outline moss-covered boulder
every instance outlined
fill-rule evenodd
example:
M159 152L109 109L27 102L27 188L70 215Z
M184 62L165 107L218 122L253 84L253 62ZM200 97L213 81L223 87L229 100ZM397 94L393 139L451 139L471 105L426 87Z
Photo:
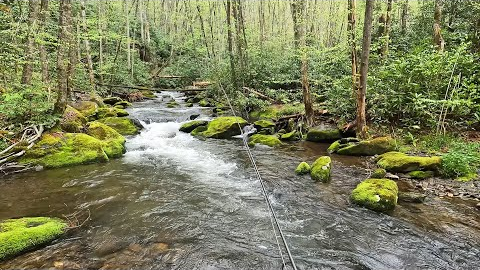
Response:
M249 146L253 147L257 144L265 145L268 146L273 147L277 147L282 145L282 143L277 137L273 135L269 135L255 134L250 137L248 143Z
M410 178L415 179L422 180L426 179L431 178L433 177L435 173L432 171L413 171L408 173L408 176L410 176Z
M85 126L87 122L87 120L84 115L74 108L70 106L67 106L61 119L59 123L60 125L61 130L71 133L81 133L85 130Z
M407 154L398 152L390 152L380 155L377 162L378 166L387 170L391 172L397 172L406 173L414 171L438 171L441 165L441 157L436 156L432 157L407 156Z
M118 102L114 104L114 107L116 107L124 109L128 107L132 106L132 104L130 102L122 100L123 101Z
M124 117L129 115L129 113L125 110L120 108L114 107L106 107L102 108L99 108L97 112L96 118L99 119L110 117Z
M398 188L397 183L393 181L388 179L368 179L358 184L351 194L351 200L355 203L359 205L375 211L383 212L393 210L397 204L398 196Z
M114 108L116 112L118 118L119 117L125 117L129 115L129 114L126 110L118 108Z
M375 170L370 177L370 178L377 179L381 179L385 178L386 174L387 174L386 170L382 168L379 168Z
M247 125L247 121L240 117L219 117L208 123L207 130L203 132L203 136L209 138L224 139L228 139L234 136L242 134L240 129Z
M40 246L45 245L58 238L64 234L68 226L67 223L60 219L44 217L27 217L29 218L11 219L0 222L0 260L7 259L23 253L27 251L32 250Z
M182 124L182 125L179 130L182 132L189 133L190 133L198 127L203 126L207 126L209 122L204 120L195 120Z
M205 132L208 129L207 126L201 126L197 127L192 131L189 133L193 136L202 136L204 131Z
M259 120L254 122L254 127L258 130L260 130L264 128L273 128L277 125L272 121L268 120Z
M310 173L311 171L311 166L306 162L301 162L297 167L295 171L296 174L299 175L305 175Z
M151 99L153 99L157 98L157 97L153 91L147 90L142 90L141 92L143 97Z
M204 107L213 107L212 103L207 99L203 99L198 102L199 106Z
M281 135L280 138L283 141L297 141L301 139L301 135L298 131L294 130L294 131L289 132Z
M375 139L360 141L353 139L348 138L346 139L342 139L333 143L328 150L331 153L336 153L340 155L361 156L371 156L383 154L387 152L393 151L396 147L396 143L394 139L390 137L380 137Z
M321 128L313 128L308 131L308 132L306 136L306 140L311 142L315 142L324 143L333 142L342 138L342 136L340 130L336 128L327 129Z
M123 101L120 97L115 97L116 96L112 97L108 97L103 99L103 101L105 104L112 105L112 106L115 105L115 104Z
M86 118L90 119L94 118L96 114L99 107L99 106L96 102L90 101L79 101L72 104L70 105L84 115Z
M115 158L120 157L126 152L125 143L125 139L122 135L112 128L100 122L97 121L89 123L87 130L87 134L97 139L101 140L103 144L103 148L105 152L109 158Z
M40 165L46 168L55 168L83 164L108 161L108 157L103 149L104 143L97 139L86 134L80 133L45 133L37 143L30 149L26 153L19 161L21 164L29 164Z
M128 118L110 117L106 117L108 118L99 119L98 121L114 129L119 133L122 135L135 135L139 133L139 129L135 124L133 120Z
M312 163L310 175L311 173L311 178L316 181L320 181L325 183L329 181L330 181L331 175L331 158L327 156L325 156L318 158L313 164Z

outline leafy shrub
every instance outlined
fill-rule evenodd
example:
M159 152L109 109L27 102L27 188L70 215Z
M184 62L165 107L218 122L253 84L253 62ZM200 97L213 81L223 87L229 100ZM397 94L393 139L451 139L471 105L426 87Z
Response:
M449 152L443 155L442 160L442 173L444 176L454 178L471 175L476 173L478 168L480 165L480 143L469 143L463 142L461 143L457 143L451 148Z

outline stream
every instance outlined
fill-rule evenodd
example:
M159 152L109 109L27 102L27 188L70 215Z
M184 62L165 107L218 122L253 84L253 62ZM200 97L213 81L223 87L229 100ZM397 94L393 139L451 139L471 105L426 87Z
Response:
M158 99L137 103L127 110L134 117L144 122L145 128L141 134L127 138L127 152L122 158L103 163L12 175L0 180L0 220L26 216L62 216L77 212L81 223L89 210L90 220L61 239L46 247L0 263L0 269L36 268L83 269L283 269L273 233L268 212L259 184L240 139L226 140L200 140L177 130L183 122L187 121L191 115L200 114L200 119L210 119L211 108L167 108L166 104L172 97L184 106L184 98L181 93L169 93L158 93ZM327 144L300 142L276 149L258 146L252 150L298 268L302 269L480 269L480 213L472 202L451 198L428 197L424 204L400 203L391 215L382 214L352 205L349 201L350 193L358 183L368 177L366 158L333 156L332 182L327 184L313 182L310 178L295 175L294 170L300 161L312 162L319 156L326 155ZM412 189L399 183L401 189Z

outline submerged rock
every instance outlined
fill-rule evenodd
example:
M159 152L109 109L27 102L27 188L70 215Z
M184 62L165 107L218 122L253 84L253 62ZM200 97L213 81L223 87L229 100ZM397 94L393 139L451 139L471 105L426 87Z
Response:
M182 132L189 133L190 133L198 127L208 125L209 122L204 120L194 120L196 121L192 121L182 124L182 125L179 130Z
M401 172L406 173L416 171L438 171L441 165L441 158L436 156L434 157L427 157L409 156L406 154L398 152L389 152L379 156L377 163L379 166L391 172Z
M234 136L242 134L240 129L247 125L247 121L240 117L219 117L211 121L207 126L207 130L202 133L204 137L210 138L221 139L228 139Z
M103 99L103 101L105 104L112 105L112 106L115 105L115 104L123 101L120 97L115 97L116 96L112 97L108 97Z
M351 196L351 200L358 205L363 206L371 210L382 212L389 211L394 209L397 203L398 197L398 188L397 184L393 180L385 179L368 179L357 185L357 186L352 192Z
M409 172L408 175L409 176L413 179L423 180L426 179L431 178L433 177L435 173L432 171L411 171L413 172Z
M331 158L327 156L324 156L319 158L312 164L311 169L311 178L316 181L320 181L325 183L329 181L330 181L331 173Z
M66 222L60 219L44 217L28 217L30 218L10 219L6 220L0 223L0 260L12 257L40 246L45 245L58 238L64 234L68 226Z
M80 101L72 104L71 106L77 110L87 118L91 119L95 117L96 114L98 109L99 109L99 105L95 102L91 101Z
M67 106L62 117L60 121L60 126L61 130L66 132L73 133L80 133L84 131L87 120L84 115L74 108L70 106Z
M387 174L386 170L382 168L379 168L375 170L370 177L371 178L376 179L380 179L385 178L386 174Z
M103 148L105 152L109 158L115 158L120 157L126 152L125 143L125 139L122 135L112 128L100 122L96 121L90 123L87 130L87 134L97 139L101 140L103 144Z
M134 121L128 118L110 117L106 117L108 118L99 119L98 121L114 129L119 133L123 135L135 135L139 133L139 128L135 125Z
M103 148L104 144L102 141L83 133L45 133L37 143L30 149L26 153L19 161L20 163L25 164L41 165L46 168L55 168L83 164L108 161L108 157Z
M319 128L313 128L308 131L308 132L306 136L306 141L317 142L322 143L333 142L342 138L342 136L340 130L336 128L331 129Z
M424 194L413 192L400 192L398 196L398 201L410 203L423 203L425 200L427 196Z
M277 147L281 145L282 145L282 143L276 136L270 135L254 134L256 135L252 135L249 139L248 145L252 147L253 147L257 144L260 144L272 147Z
M301 175L305 175L310 173L311 171L311 166L306 162L301 162L297 167L295 171L296 174Z
M380 137L375 139L360 141L356 139L343 139L335 142L329 147L328 151L331 153L336 153L340 155L361 156L372 156L386 153L392 151L396 148L396 143L394 139L390 137Z

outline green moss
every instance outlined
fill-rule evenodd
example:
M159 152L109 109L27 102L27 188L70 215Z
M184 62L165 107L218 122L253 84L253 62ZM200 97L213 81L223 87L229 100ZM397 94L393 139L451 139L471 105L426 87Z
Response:
M212 107L212 105L207 99L203 99L198 102L199 106L204 107Z
M63 131L73 133L80 133L84 131L85 125L87 122L87 120L84 115L74 108L70 106L67 106L65 110L61 120L60 121L60 129Z
M314 142L318 142L322 143L327 142L332 142L342 138L340 130L336 129L310 129L307 134L306 140L309 141Z
M207 126L198 126L200 127L196 127L190 134L193 136L203 136L203 132L207 130Z
M42 138L18 161L23 164L31 163L36 165L40 165L46 168L56 168L74 165L108 161L108 157L103 148L104 145L101 141L86 134L78 133L47 133L42 136Z
M276 125L273 121L267 120L259 120L254 122L254 127L258 130L265 128L271 128L276 126Z
M456 178L457 181L464 182L468 182L474 180L478 178L478 174L476 173L470 173L466 175L461 177Z
M254 111L249 114L250 118L259 119L269 119L267 120L277 119L283 116L296 114L303 113L304 109L303 104L293 104L289 105L285 104L287 105L273 105L266 108L261 111Z
M352 192L351 197L352 201L357 204L365 207L372 210L382 212L392 210L394 209L397 203L398 197L398 186L394 181L386 179L368 179L357 185L357 186Z
M128 107L132 106L132 104L130 102L122 100L123 101L118 102L114 104L114 107L117 107L118 105L118 108L124 109Z
M203 132L203 135L208 138L227 139L237 135L241 134L240 128L242 128L247 125L247 121L240 117L219 117L208 123L207 130Z
M118 132L123 135L135 135L139 133L139 130L135 125L132 120L128 118L108 117L98 120L98 121L114 129Z
M195 120L182 124L182 125L179 130L182 132L189 133L196 129L197 127L204 126L208 125L209 122L204 120Z
M297 167L295 171L296 174L301 175L305 175L310 173L311 169L310 165L306 162L301 162Z
M103 101L105 104L112 105L112 106L119 102L120 102L124 101L120 98L118 97L106 97L108 98L104 98Z
M381 179L385 177L386 173L387 173L385 169L381 168L379 168L375 170L370 177L370 178L377 179Z
M403 153L397 152L389 152L380 156L378 160L377 164L388 171L395 172L401 172L424 171L438 171L441 165L441 157L425 157L409 156Z
M413 179L417 179L421 180L430 178L434 176L434 172L432 171L413 171L408 173L408 175Z
M338 151L339 148L340 150L341 145L340 141L335 141L335 142L331 144L327 150L327 152L331 154L332 153L334 153Z
M175 108L179 106L178 102L177 102L173 100L167 103L167 108Z
M157 97L153 91L147 90L142 90L141 92L144 97L149 98L155 98Z
M78 101L80 102L73 103L72 106L74 108L77 110L87 118L90 118L95 116L99 107L100 106L96 103L92 101Z
M325 183L329 181L330 181L331 175L331 158L327 156L323 156L319 158L312 164L311 169L311 178L316 181L320 181Z
M109 158L115 158L120 157L126 152L125 145L125 139L122 135L112 128L102 123L96 121L90 123L87 130L87 134L97 139L101 140L103 144L103 148L105 152Z
M1 260L15 256L39 246L47 244L61 236L65 231L68 226L64 221L55 218L41 217L32 217L28 218L11 219L0 222L0 260Z
M255 134L255 135L250 136L248 144L252 147L256 145L256 144L260 144L272 147L277 147L282 145L282 143L276 136L270 135Z
M126 110L122 109L114 108L118 117L124 117L129 115L129 114Z
M296 141L300 140L301 137L300 133L295 130L294 131L281 135L280 139L284 141Z
M395 140L390 137L380 137L371 140L367 140L358 142L348 142L345 144L339 143L341 144L336 151L336 153L341 155L362 156L372 156L386 153L394 150L396 146Z

